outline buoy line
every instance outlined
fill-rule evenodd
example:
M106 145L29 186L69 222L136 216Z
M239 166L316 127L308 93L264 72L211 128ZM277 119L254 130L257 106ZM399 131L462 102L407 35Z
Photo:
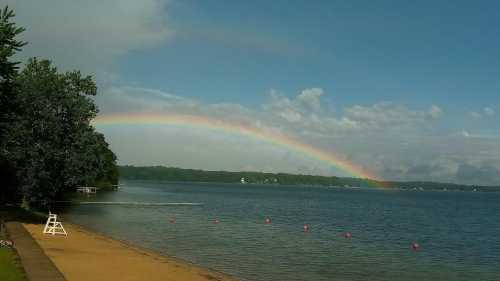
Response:
M96 204L97 205L124 205L145 206L199 206L203 205L202 203L180 202L181 203L173 202L175 203L165 202L123 202L103 201L85 201L81 202L71 202L74 203L86 205Z
M124 202L102 201L85 201L81 202L73 201L56 201L62 203L71 203L87 205L95 205L99 204L104 205L123 205L146 206L200 206L204 203L180 202ZM414 241L410 243L410 249L416 252L420 251L421 247L419 243ZM353 239L353 234L348 231L338 235L348 240ZM304 233L309 233L311 230L311 224L305 223L302 227ZM264 224L268 225L271 224L271 218L268 216L264 216ZM170 217L168 221L172 224L176 224L177 220L176 217ZM221 223L221 221L218 217L213 219L213 224L217 225ZM316 224L317 228L321 228L325 224Z

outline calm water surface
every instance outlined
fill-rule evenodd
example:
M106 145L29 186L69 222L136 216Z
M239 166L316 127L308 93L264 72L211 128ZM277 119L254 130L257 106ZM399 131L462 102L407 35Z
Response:
M108 235L207 267L228 273L241 279L255 281L322 280L409 280L500 280L500 193L385 191L386 190L245 185L237 184L196 184L143 181L127 181L120 191L99 194L82 200L99 201L184 202L200 202L202 206L134 206L78 205L64 210L66 219ZM422 248L416 252L409 248L412 241L418 242ZM343 237L344 232L351 232L353 236L350 240ZM303 232L304 223L310 224L310 232ZM263 224L266 216L271 217L271 224ZM177 223L169 223L173 217ZM220 224L213 224L216 218Z

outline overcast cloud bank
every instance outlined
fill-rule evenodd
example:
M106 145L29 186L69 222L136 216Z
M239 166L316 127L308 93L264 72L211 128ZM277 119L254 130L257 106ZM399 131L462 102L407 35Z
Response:
M125 86L105 88L97 99L103 113L146 112L200 115L232 122L237 122L280 132L325 150L333 151L387 179L400 180L425 180L446 181L476 184L497 184L500 180L499 172L500 162L500 142L498 138L451 132L440 130L440 120L446 113L437 105L430 105L426 108L414 109L396 103L382 102L371 105L355 105L343 108L336 113L323 106L322 97L327 94L322 88L305 89L292 98L274 89L269 91L269 100L258 109L249 108L239 104L211 104L185 98L154 89ZM290 151L270 145L207 131L200 130L193 132L188 129L155 128L142 138L157 139L158 144L151 146L153 158L121 155L121 163L145 164L150 163L214 169L213 159L217 159L216 168L234 170L248 169L273 172L282 171L298 173L312 173L326 175L338 174L338 171ZM113 145L123 141L124 132L117 133L116 129L102 128ZM172 157L170 146L180 148L188 143L192 143L185 153ZM135 140L131 144L139 142L152 144L152 140ZM122 144L124 150L133 149ZM137 133L129 128L129 134Z

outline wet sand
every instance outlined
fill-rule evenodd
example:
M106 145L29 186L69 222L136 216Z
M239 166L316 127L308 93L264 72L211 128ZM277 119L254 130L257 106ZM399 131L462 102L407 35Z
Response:
M153 252L138 248L116 240L97 234L75 225L65 223L64 227L68 233L68 237L46 235L42 234L43 225L29 224L24 224L24 226L68 281L111 281L115 280L126 281L139 281L143 280L156 281L204 281L208 280L235 281L236 279L221 273L202 268L174 258L162 256Z

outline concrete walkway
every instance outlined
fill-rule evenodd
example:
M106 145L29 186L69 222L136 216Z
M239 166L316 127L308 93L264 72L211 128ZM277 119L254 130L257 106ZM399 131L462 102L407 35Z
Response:
M64 277L49 258L40 247L21 223L17 222L10 222L6 224L7 232L10 238L14 243L15 248L17 251L27 277L29 281L66 281Z

